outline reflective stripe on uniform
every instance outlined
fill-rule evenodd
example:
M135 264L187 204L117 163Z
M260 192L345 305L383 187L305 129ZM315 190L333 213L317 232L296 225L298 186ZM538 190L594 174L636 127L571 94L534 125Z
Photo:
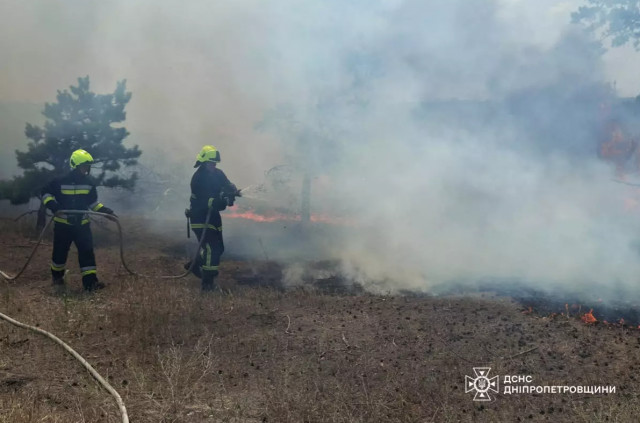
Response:
M207 250L206 256L204 262L204 266L210 266L211 264L211 256L212 252L211 247L209 244L206 244L206 252Z
M205 271L219 270L219 266L212 266L203 265L202 264L201 269Z
M89 208L94 211L96 211L103 207L104 207L104 205L97 201L96 202L90 205Z
M66 195L85 194L89 194L90 190L92 189L92 185L60 185L61 193Z
M61 190L61 193L65 195L89 194L90 190L86 189L76 189L74 190Z
M61 185L60 188L62 190L90 190L92 187L92 185Z
M51 262L51 269L55 271L61 271L65 270L66 263L59 264L57 263Z
M50 201L55 200L54 196L48 193L46 193L42 198L43 204L45 204L45 205Z
M212 197L208 199L208 207L211 208L213 204L214 198Z
M222 231L222 226L218 227L215 226L211 224L207 224L195 223L191 223L191 227L194 229L204 229L206 225L207 230L208 229L211 229L219 231Z
M85 267L81 267L81 272L82 276L85 276L89 274L95 274L97 273L96 266L87 266Z

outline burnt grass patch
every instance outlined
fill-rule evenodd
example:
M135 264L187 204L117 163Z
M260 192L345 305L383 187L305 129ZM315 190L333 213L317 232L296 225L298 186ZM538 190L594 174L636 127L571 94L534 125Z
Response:
M509 297L513 299L532 312L542 315L558 314L563 315L583 315L591 312L599 323L613 323L637 328L640 324L640 294L626 287L598 285L582 286L579 291L565 288L558 286L546 289L534 288L535 284L511 280L492 281L479 281L472 284L466 283L451 283L435 288L433 292L437 295L443 296L452 295L474 295L480 293Z
M622 325L584 324L577 313L528 313L528 304L485 290L465 288L447 294L373 295L335 272L335 262L318 262L291 273L289 265L270 260L223 260L221 281L230 283L232 294L201 295L196 277L168 281L152 276L181 273L183 258L164 255L153 239L139 238L126 255L131 268L151 276L137 279L126 274L120 265L118 247L107 243L96 250L100 275L108 287L93 295L76 294L82 289L75 250L70 253L68 283L72 295L53 295L47 270L52 246L44 244L20 280L0 283L0 311L18 320L51 331L85 357L121 394L132 422L398 422L515 422L519 421L638 422L640 387L640 330ZM77 362L46 338L0 320L0 423L53 422L120 422L116 405ZM615 394L505 394L502 384L505 375L529 375L536 386L616 386ZM0 240L0 268L12 273L28 256L29 237L3 229L6 236ZM474 367L491 367L491 376L500 376L500 389L489 402L473 402L473 392L465 392L467 376L474 376Z

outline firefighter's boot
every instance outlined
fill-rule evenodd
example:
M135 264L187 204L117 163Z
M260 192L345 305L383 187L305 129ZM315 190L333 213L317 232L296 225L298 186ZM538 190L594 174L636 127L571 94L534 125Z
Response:
M98 280L94 273L83 277L82 281L84 290L87 292L91 292L102 289L106 287L106 285Z
M200 269L200 265L196 260L196 262L190 272L199 278L202 278L201 267ZM183 265L184 269L187 270L191 267L192 261L189 261Z
M201 289L203 293L208 292L213 292L214 290L214 284L215 276L211 275L203 275L201 281Z
M55 294L64 294L66 291L66 282L65 277L69 270L65 270L60 272L52 272L52 283Z

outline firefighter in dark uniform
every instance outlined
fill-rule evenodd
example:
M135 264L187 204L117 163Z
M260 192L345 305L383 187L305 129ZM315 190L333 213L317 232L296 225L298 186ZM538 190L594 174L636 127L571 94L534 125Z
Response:
M108 214L115 216L114 212L100 203L97 198L96 186L89 176L90 169L93 162L92 156L86 151L81 149L73 152L70 158L70 166L72 170L65 176L54 180L42 189L42 200L46 207L54 213L54 237L51 270L54 286L64 286L65 268L69 250L72 242L76 245L84 290L89 291L104 288L104 284L98 281L92 236L88 216L84 214L58 214L58 210L90 210Z
M190 208L188 213L193 231L200 242L204 232L204 240L192 272L202 280L202 291L211 291L214 287L214 281L219 273L220 258L224 251L221 216L219 212L234 204L235 197L240 196L240 192L236 187L217 166L220 161L220 152L212 146L207 145L203 147L194 166L197 168L191 180L191 187ZM190 268L191 262L185 264L185 268ZM209 213L208 223L206 220Z

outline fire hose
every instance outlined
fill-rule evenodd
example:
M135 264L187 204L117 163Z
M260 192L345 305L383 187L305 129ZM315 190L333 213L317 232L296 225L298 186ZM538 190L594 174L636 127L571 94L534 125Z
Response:
M33 331L51 339L55 342L60 345L83 365L90 373L115 399L118 407L120 411L123 423L129 423L127 411L124 403L120 395L85 359L67 344L51 333L36 327L25 324L13 319L2 313L0 313L0 317L13 325Z
M83 210L59 210L48 222L42 230L37 241L26 262L16 275L12 276L1 270L0 275L8 280L15 280L22 274L32 259L38 247L41 243L46 231L53 221L55 216L61 214L86 214L102 216L107 218L115 222L118 228L120 258L124 268L130 275L141 277L151 277L153 276L139 274L130 269L124 258L124 245L121 225L117 216L93 211ZM155 276L163 279L179 279L185 277L192 271L204 241L213 208L209 208L205 221L204 228L198 246L187 270L179 275L169 275ZM241 196L241 192L249 188L237 190L234 185L234 193L224 192L221 193L221 199L225 201L228 206L233 206L236 196ZM189 238L190 232L189 220L187 220L187 235ZM34 212L30 211L22 214L14 220L19 219L25 215Z
M0 312L0 318L5 320L13 325L33 331L49 338L61 346L82 364L109 394L113 396L120 411L123 423L129 423L126 407L121 397L118 393L87 361L67 344L51 333L36 327L22 323ZM90 211L72 210L61 210L56 214L91 214L105 217L115 222L118 228L120 258L123 266L128 273L134 276L143 277L147 276L132 271L128 266L124 258L124 252L122 230L118 217L103 213ZM12 276L0 270L0 275L8 280L15 280L22 274L32 259L44 236L53 221L54 216L47 223L42 230L34 247L25 263L16 275ZM160 278L167 279L178 279L186 276L192 271L204 240L211 214L213 209L209 209L206 218L203 232L198 247L189 267L184 273L178 275L160 276Z
M56 214L88 214L106 217L116 223L118 229L119 245L119 251L121 262L125 270L131 275L139 277L152 277L154 276L140 274L130 269L125 260L124 255L124 244L121 225L117 216L98 212L82 210L60 210ZM204 241L211 214L213 209L209 209L206 218L203 232L197 249L191 261L189 268L184 272L178 275L169 275L155 276L163 279L179 279L188 275L192 270L196 262L197 257ZM16 275L12 276L0 269L0 275L8 280L16 280L24 271L34 256L37 249L42 242L45 233L53 221L53 216L42 230L35 245L31 251L28 259Z

